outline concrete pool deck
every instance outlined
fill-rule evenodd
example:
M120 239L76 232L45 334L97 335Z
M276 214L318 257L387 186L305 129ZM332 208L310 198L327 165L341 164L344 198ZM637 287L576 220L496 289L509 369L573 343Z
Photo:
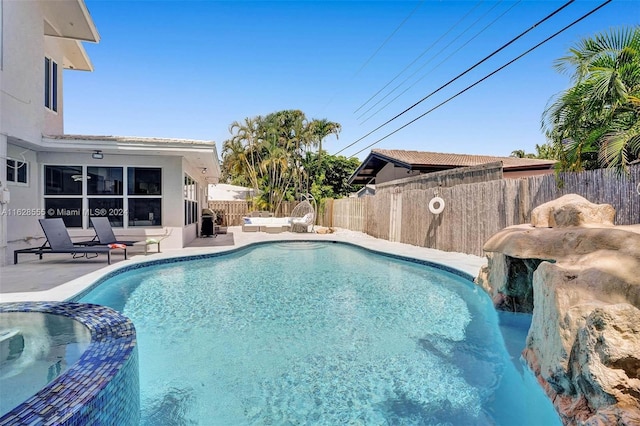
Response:
M275 234L260 232L242 232L241 226L228 227L228 235L221 234L216 238L200 238L188 247L181 249L165 249L160 253L130 252L128 261L119 253L112 253L112 265L107 265L105 255L94 259L72 259L67 254L48 254L40 261L37 256L21 258L19 265L9 265L0 267L0 302L45 301L63 301L76 295L106 274L127 266L152 260L213 253L221 253L250 245L254 243L272 241L298 241L302 240L323 241L334 241L350 243L372 250L429 261L457 269L476 278L481 267L486 265L486 258L460 253L448 252L379 239L363 233L336 228L336 232L332 234L298 233L287 232Z

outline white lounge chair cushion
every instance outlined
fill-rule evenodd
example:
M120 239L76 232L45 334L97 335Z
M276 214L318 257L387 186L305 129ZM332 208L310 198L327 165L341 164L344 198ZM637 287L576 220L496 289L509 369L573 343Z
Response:
M254 225L263 226L274 225L289 226L291 218L287 217L282 217L278 218L274 217L244 217L244 225Z
M313 213L308 213L303 216L304 217L298 218L294 218L292 221L292 223L297 224L310 224L313 219Z

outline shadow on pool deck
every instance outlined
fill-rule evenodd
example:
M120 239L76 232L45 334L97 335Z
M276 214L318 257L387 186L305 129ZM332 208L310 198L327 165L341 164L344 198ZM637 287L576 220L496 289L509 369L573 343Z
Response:
M218 234L214 237L205 237L197 238L188 244L187 244L186 248L203 247L229 246L234 246L234 236L232 232L222 234Z
M102 254L95 258L81 258L73 259L70 254L46 253L41 261L37 255L21 255L17 265L8 265L0 267L0 303L2 299L1 293L17 293L48 290L107 266L106 255ZM197 238L185 248L201 248L221 246L234 246L234 240L233 233L220 234L214 238ZM137 247L129 247L128 252L129 258L140 255L144 256L142 249ZM116 251L111 256L112 265L124 261L122 254Z
M106 255L101 255L95 258L79 258L75 259L69 254L61 254L47 253L40 261L37 255L30 256L22 255L17 265L8 265L0 267L0 293L8 293L39 291L47 290L107 266ZM112 264L116 264L125 260L121 253L113 253L111 257ZM139 253L128 253L130 257ZM0 302L3 296L0 294Z

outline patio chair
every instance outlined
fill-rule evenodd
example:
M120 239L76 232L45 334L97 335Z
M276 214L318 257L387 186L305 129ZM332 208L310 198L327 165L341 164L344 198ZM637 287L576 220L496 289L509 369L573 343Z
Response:
M157 245L157 252L160 253L160 246L161 238L150 238L145 240L129 241L118 240L114 233L108 218L106 217L92 217L90 220L96 234L92 240L88 241L84 241L76 244L92 246L98 245L100 246L117 244L127 246L144 246L145 254L148 254L149 245Z
M291 214L291 232L309 232L309 226L313 227L315 220L315 210L309 201L305 200L297 205L293 210Z
M107 258L108 264L111 264L111 251L117 247L112 248L108 246L88 246L72 242L66 227L62 218L53 218L49 219L38 219L47 240L42 246L35 248L20 249L14 251L14 264L18 264L18 255L28 253L39 255L40 261L45 253L67 253L72 254L73 258L84 257L90 258L88 254L96 254L91 258L96 257L101 253L107 254ZM124 258L127 259L126 246L116 248L123 248L124 252Z
M140 241L122 241L118 240L114 233L110 223L108 217L91 217L90 220L96 234L92 240L79 243L77 244L90 245L100 245L119 244L123 244L127 246L132 246Z

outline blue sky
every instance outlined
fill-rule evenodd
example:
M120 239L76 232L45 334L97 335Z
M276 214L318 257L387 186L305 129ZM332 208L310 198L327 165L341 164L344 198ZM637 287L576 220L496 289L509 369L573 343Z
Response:
M566 2L553 1L315 1L127 1L85 0L102 39L99 44L84 44L95 68L94 72L65 71L65 133L103 135L164 137L215 140L220 150L233 121L286 109L301 109L308 118L325 118L343 125L338 139L329 136L323 145L331 155L370 132L532 26ZM639 24L640 1L616 0L492 77L409 126L371 147L508 156L515 148L533 152L535 145L546 142L540 128L540 116L551 96L570 86L569 76L556 73L551 64L580 39L618 26ZM340 154L364 158L372 148L364 148L469 86L597 6L604 1L578 0L495 56L399 118ZM368 99L391 81L387 88L362 107Z

